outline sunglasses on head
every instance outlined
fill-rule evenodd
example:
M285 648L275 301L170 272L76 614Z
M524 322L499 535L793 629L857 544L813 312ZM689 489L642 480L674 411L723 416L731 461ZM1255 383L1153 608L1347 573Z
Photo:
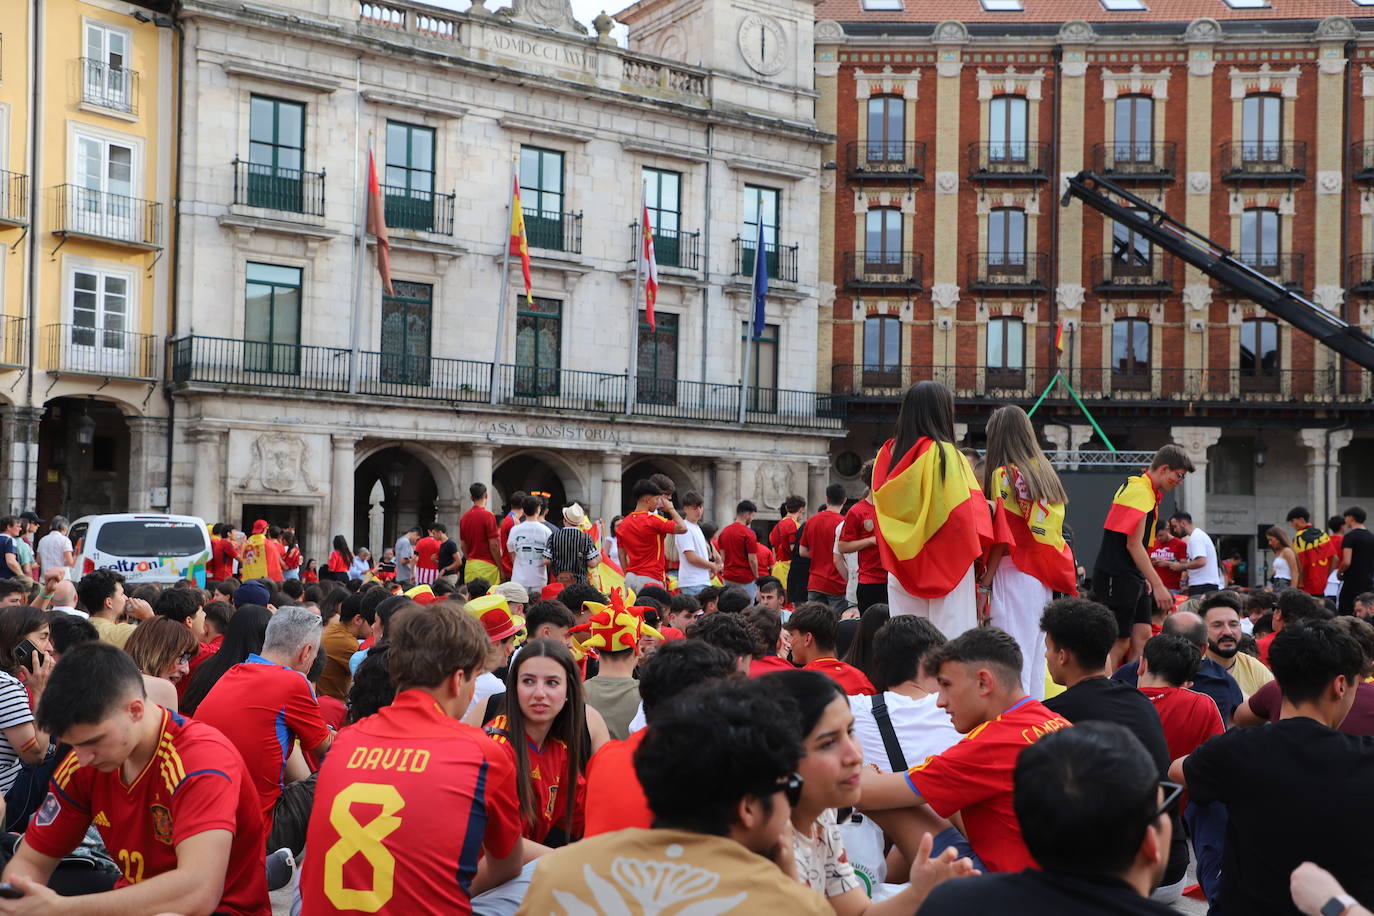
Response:
M767 795L777 792L784 792L790 806L795 808L799 803L804 783L803 777L794 772L785 777L766 785L760 795Z

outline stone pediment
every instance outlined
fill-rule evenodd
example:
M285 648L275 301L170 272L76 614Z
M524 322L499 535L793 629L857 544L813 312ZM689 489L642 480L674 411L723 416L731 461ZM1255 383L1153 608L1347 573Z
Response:
M514 22L518 22L584 37L588 36L587 28L577 21L573 14L569 0L513 0L512 6L497 13Z

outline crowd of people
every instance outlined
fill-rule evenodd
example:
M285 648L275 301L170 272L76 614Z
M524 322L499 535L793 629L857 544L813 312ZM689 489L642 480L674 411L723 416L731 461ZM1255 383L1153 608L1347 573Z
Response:
M271 914L274 889L299 913L658 914L1161 914L1187 892L1219 914L1366 914L1374 898L1374 852L1360 840L1374 804L1374 542L1356 505L1323 532L1300 505L1271 537L1274 582L1247 590L1229 587L1211 540L1186 512L1160 519L1161 499L1195 469L1184 450L1168 444L1103 507L1103 542L1092 563L1079 565L1064 518L1068 498L1024 411L1009 405L992 414L981 454L956 447L952 395L930 381L907 391L893 435L862 470L868 491L850 506L838 486L814 512L795 495L770 526L747 499L718 531L703 523L704 498L656 475L633 485L634 510L600 530L575 503L552 525L545 496L518 493L499 517L478 482L452 536L440 520L404 532L376 563L340 535L316 577L291 533L259 520L248 536L216 523L208 582L138 583L105 568L74 575L65 527L20 550L45 524L35 516L0 520L0 789L5 794L0 913Z

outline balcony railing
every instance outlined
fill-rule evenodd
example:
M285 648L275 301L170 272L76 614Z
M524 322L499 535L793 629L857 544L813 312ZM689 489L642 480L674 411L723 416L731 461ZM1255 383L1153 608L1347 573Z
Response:
M1374 181L1374 141L1360 141L1351 145L1350 152L1353 179L1358 182L1367 182Z
M1301 253L1277 254L1258 254L1238 252L1234 255L1238 260L1255 270L1291 289L1297 291L1305 289L1304 278L1305 256Z
M81 58L79 62L82 78L81 100L85 103L109 110L138 115L137 102L140 84L139 72L122 67L114 66L102 60L91 58Z
M234 203L238 205L313 216L323 216L325 203L325 173L281 168L268 164L252 163L237 158L233 160L234 176Z
M1366 253L1351 256L1348 260L1346 282L1347 288L1352 292L1367 295L1374 294L1374 254Z
M102 328L80 323L47 325L43 328L42 343L45 367L48 372L83 374L111 378L150 379L155 377L157 361L157 338L153 335L106 327ZM112 319L106 315L107 324Z
M1362 405L1374 409L1370 373L1348 362L1326 369L1293 370L1264 367L1241 369L1122 367L1092 367L1055 370L1049 367L1004 368L988 366L974 360L958 365L836 365L832 372L833 397L844 401L897 403L910 385L929 379L940 380L962 399L999 398L1029 400L1040 397L1056 371L1061 371L1084 401L1099 403L1118 401L1176 404L1181 408L1193 403L1259 404L1268 411L1281 404L1305 405L1324 404ZM1051 400L1068 398L1062 391L1051 391Z
M1099 174L1117 179L1160 180L1172 180L1176 174L1176 144L1172 141L1152 142L1100 143L1093 146L1093 167Z
M395 399L398 403L424 401L483 404L492 402L492 383L496 385L495 403L505 407L612 416L625 413L626 375L546 367L520 366L396 353L369 351L358 353L356 393L373 401ZM343 349L196 336L173 339L168 346L169 376L174 384L242 387L249 389L348 394L350 353ZM663 419L737 423L740 386L642 376L637 379L633 415ZM832 429L843 428L843 405L826 393L770 388L752 388L745 420L754 425Z
M659 228L653 232L655 259L658 266L694 271L699 270L700 260L700 233ZM636 223L631 234L631 261L641 256L639 227Z
M1287 181L1305 180L1307 168L1307 144L1303 141L1233 141L1221 144L1218 150L1218 170L1223 181L1255 180L1275 179Z
M1047 180L1051 147L1050 143L1017 141L970 143L967 150L969 179L974 180L1016 179L1042 181Z
M0 170L0 225L19 226L28 225L29 192L29 177L22 173Z
M925 174L926 162L926 144L922 142L871 140L849 142L846 147L846 159L847 173L851 179L870 178L888 178L912 180L922 180Z
M28 342L26 332L26 319L22 316L0 315L0 366L13 367L22 367L28 364Z
M580 254L582 250L582 213L561 213L523 208L523 215L529 247L575 254Z
M1049 267L1049 256L1044 254L994 253L983 252L967 255L968 282L970 290L1022 290L1041 291L1046 289Z
M639 86L696 96L705 96L707 75L704 71L690 69L626 57L622 62L623 81Z
M1169 269L1172 261L1156 250L1148 263L1142 264L1123 261L1115 257L1096 256L1091 259L1091 274L1094 279L1094 289L1099 292L1108 293L1117 292L1168 293L1173 287Z
M785 246L765 242L764 247L764 257L770 281L797 282L798 276L799 246ZM756 264L755 250L756 240L737 237L733 240L734 250L735 276L753 276Z
M52 189L50 197L53 208L52 219L55 233L105 240L146 249L162 248L160 203L73 185L61 185Z
M361 0L358 4L358 18L360 22L430 38L449 40L458 40L460 33L459 22L455 19L438 16L427 10L411 8L393 3L374 2L370 0Z
M382 186L386 227L447 235L451 235L454 227L454 207L456 195L387 186Z
M909 290L922 290L923 253L910 251L844 252L844 281L848 288L887 288Z

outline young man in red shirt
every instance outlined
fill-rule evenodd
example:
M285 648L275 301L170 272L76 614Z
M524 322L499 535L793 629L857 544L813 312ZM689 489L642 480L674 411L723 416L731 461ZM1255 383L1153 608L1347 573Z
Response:
M759 561L757 556L758 538L750 525L758 509L751 500L743 500L737 504L735 521L720 531L717 541L724 562L720 577L727 585L732 584L742 586L752 602L756 595L756 580L760 573Z
M470 581L475 578L483 578L491 585L499 584L502 580L498 563L501 552L498 526L494 515L487 509L488 491L484 484L477 482L470 486L469 491L473 506L462 515L459 522L459 536L466 559L464 570L464 582Z
M888 600L887 571L883 566L877 543L877 520L871 485L873 464L871 460L862 467L861 476L868 490L863 499L853 505L845 515L840 531L839 554L857 554L859 562L856 599L861 615L870 606L877 603L886 604Z
M514 768L510 755L477 729L460 723L491 643L480 621L449 601L400 610L388 626L391 675L398 691L393 703L341 733L318 774L300 889L304 913L411 914L425 912L472 913L471 897L519 874L524 854Z
M779 579L786 589L792 556L792 547L806 510L806 500L797 494L786 498L783 505L783 516L770 532L768 541L774 551L775 561L770 573Z
M306 679L319 650L321 638L320 617L305 608L291 607L280 609L268 623L261 653L249 653L245 662L230 668L211 689L196 709L196 719L216 728L238 748L259 797L265 830L271 832L274 808L284 788L286 761L295 742L320 759L329 748L334 735L323 719L315 693Z
M666 588L667 581L664 539L669 535L681 534L687 531L686 524L673 506L670 498L664 496L660 487L651 480L645 479L635 484L631 494L636 501L636 510L623 518L616 530L616 541L626 586L636 594L649 584ZM667 518L660 514L660 510L667 513Z
M509 580L513 572L513 555L508 546L508 538L513 527L527 518L523 505L527 494L523 491L517 491L511 496L510 509L501 520L498 532L498 545L500 549L501 568L503 579Z
M1160 527L1157 532L1155 541L1150 549L1150 559L1163 584L1172 594L1178 594L1181 590L1182 571L1169 567L1170 562L1183 562L1187 560L1187 542L1173 535L1167 527Z
M55 768L47 797L34 816L2 878L23 893L23 900L3 900L0 912L87 912L158 913L166 911L201 916L214 912L244 916L271 916L264 864L265 837L258 797L232 744L213 727L180 716L146 700L142 677L130 656L106 643L90 642L69 649L52 671L37 710L37 726L73 749ZM110 892L77 898L61 898L46 886L55 866L80 843L92 823L123 873Z
M873 695L877 692L864 672L835 658L838 623L838 615L825 602L809 601L797 608L783 626L791 635L791 660L805 670L817 671L832 678L850 695Z
M1309 510L1303 506L1295 506L1288 514L1286 520L1295 532L1292 544L1300 569L1295 571L1296 575L1293 586L1319 598L1324 595L1329 575L1339 564L1339 549L1335 542L1338 538L1329 537L1320 527L1311 524Z
M1206 740L1225 731L1221 715L1214 700L1208 696L1188 689L1203 660L1196 647L1185 637L1161 633L1146 643L1139 667L1138 688L1153 704L1160 718L1171 761L1190 754Z
M807 601L824 601L838 614L843 613L847 605L846 593L847 581L838 571L835 564L836 533L844 521L841 511L845 499L843 486L831 483L826 490L827 507L807 521L800 544L801 555L810 559L810 573L807 585Z
M904 773L862 773L860 809L875 810L926 805L942 818L960 812L966 837L987 872L1009 872L1037 866L1024 842L1012 802L1013 774L1019 752L1045 735L1072 725L1023 692L1021 679L1022 659L1019 645L1009 634L992 627L969 630L934 650L924 659L928 671L934 672L939 686L937 705L947 711L955 728L966 738Z

